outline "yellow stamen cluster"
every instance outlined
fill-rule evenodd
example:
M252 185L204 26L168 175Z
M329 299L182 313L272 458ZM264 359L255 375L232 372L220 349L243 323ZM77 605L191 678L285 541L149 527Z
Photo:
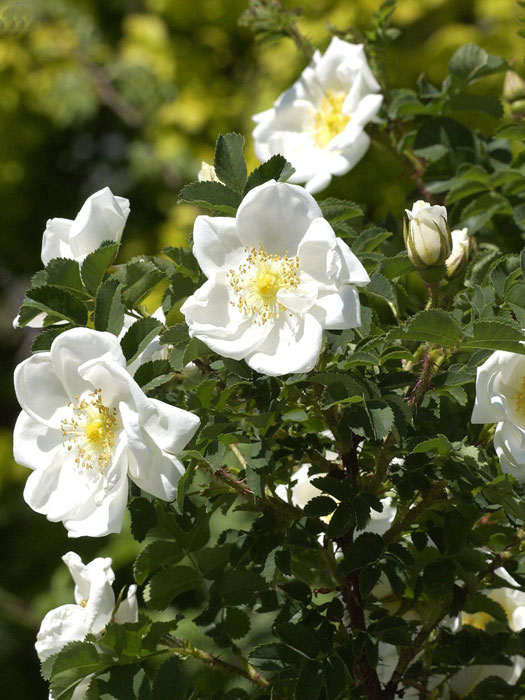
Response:
M267 253L260 244L259 249L254 248L246 249L247 256L245 261L236 270L230 269L227 275L229 282L237 296L236 302L229 302L245 315L253 317L256 324L262 325L272 318L279 318L281 312L285 311L285 307L277 301L277 292L281 289L295 289L299 283L297 271L299 264L297 257L289 258L286 253L282 256Z
M325 148L333 138L343 131L350 119L348 115L343 114L342 109L346 94L327 90L324 98L323 98L319 107L313 116L311 131L315 144L321 148Z
M521 388L516 391L515 398L515 403L517 412L525 416L525 376L523 376L521 382Z
M85 398L75 397L75 403L69 403L73 416L61 421L61 429L64 440L63 445L70 451L75 449L76 453L75 461L79 466L90 469L97 465L100 473L110 462L115 441L115 428L117 421L117 410L109 408L102 403L101 389L96 389Z

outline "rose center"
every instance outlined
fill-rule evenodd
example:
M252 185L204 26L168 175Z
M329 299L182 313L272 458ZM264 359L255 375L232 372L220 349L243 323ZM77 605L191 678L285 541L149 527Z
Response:
M111 409L103 403L100 388L82 397L75 397L75 402L68 404L71 410L71 415L61 421L61 428L64 439L63 445L70 451L74 451L76 464L87 469L97 466L100 473L109 464L113 451L117 421L117 412L115 408Z
M331 140L340 133L341 133L350 120L350 116L343 113L342 109L346 94L329 90L328 89L317 110L313 115L311 133L316 145L322 148L326 147Z
M255 323L261 325L273 318L279 318L281 312L285 311L285 307L277 300L277 293L283 289L295 289L299 283L297 257L289 258L286 254L282 256L268 253L261 247L257 248L246 249L246 260L236 269L230 269L227 275L228 280L235 293L236 300L229 302L247 317L252 317Z

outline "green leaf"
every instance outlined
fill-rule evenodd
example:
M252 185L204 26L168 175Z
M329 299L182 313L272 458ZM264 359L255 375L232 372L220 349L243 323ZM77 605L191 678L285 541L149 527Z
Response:
M393 331L392 336L402 338L408 340L425 341L435 343L447 347L452 347L456 346L461 338L461 331L455 319L451 314L439 309L429 309L416 314L412 319L408 321L403 330L397 331Z
M163 325L160 321L152 317L145 317L136 321L130 326L120 342L125 357L128 363L132 362L158 334Z
M188 693L189 687L188 681L182 669L182 664L179 659L172 657L165 662L158 670L153 681L151 696L154 700L185 700Z
M320 663L312 661L308 661L301 669L297 682L294 696L295 700L318 700L324 684L324 668Z
M304 507L304 511L309 515L316 517L325 516L333 512L337 506L337 504L333 499L328 496L316 496L308 501Z
M267 671L280 670L296 666L301 657L295 652L284 644L272 642L274 643L263 644L258 646L249 653L250 663L257 669L262 671L269 670Z
M319 652L320 648L319 640L315 633L304 624L287 622L277 627L276 632L283 642L302 655L312 659L316 657Z
M378 400L372 400L370 401L365 401L365 408L369 417L372 429L377 440L383 440L390 432L394 424L394 413L391 407L386 402Z
M374 295L390 303L394 303L394 293L391 285L386 277L379 273L373 273L370 278L370 282L364 289L365 293Z
M122 329L124 322L124 316L125 310L121 300L122 284L116 279L109 276L98 288L95 301L94 322L95 329L101 331L107 331L118 336Z
M146 393L170 381L173 377L173 372L169 360L154 360L143 363L139 366L134 374L134 378L137 383L142 389Z
M113 663L110 657L100 656L94 644L87 642L74 641L64 646L57 655L54 662L50 685L50 690L54 700L69 700L80 681L90 674L100 672Z
M326 219L333 222L342 221L351 218L359 217L363 215L363 210L359 205L351 201L331 197L320 201L319 204Z
M181 344L185 344L189 341L188 326L184 323L178 323L168 328L160 337L160 344L171 344L175 346Z
M257 592L265 588L266 584L262 576L250 570L242 569L225 571L222 576L215 581L211 589L214 594L222 596L226 604L241 604L248 603L255 594Z
M414 264L409 260L407 251L403 251L392 258L387 258L382 261L381 262L378 269L381 274L388 279L395 279L395 278L415 271Z
M344 575L373 563L381 556L383 549L383 540L378 534L365 532L361 535L347 548L344 558L337 567L337 571L338 575Z
M241 194L222 184L217 182L206 181L187 184L181 191L179 197L179 201L210 209L231 216L235 216L238 207L243 198Z
M56 337L73 326L66 324L62 325L54 326L46 329L39 333L35 338L31 346L32 353L45 351L49 351L52 343Z
M453 446L445 435L439 434L437 437L421 442L411 451L411 454L425 453L436 454L436 453L443 456L450 454L453 450Z
M114 274L124 286L123 299L128 308L133 308L145 298L161 280L165 279L165 273L156 266L151 260L145 259L131 260L126 265L120 266L116 270Z
M244 137L237 133L229 133L224 136L219 134L216 142L214 160L214 166L216 174L220 181L233 190L240 193L243 192L247 176L246 166L243 155L243 149L245 141Z
M410 628L406 621L399 617L393 616L388 616L379 620L368 627L368 631L374 636L382 642L394 645L410 646L412 637Z
M355 526L355 511L352 504L343 501L336 509L331 518L326 531L327 535L330 539L334 539L342 537L351 529Z
M135 581L140 585L144 583L149 577L160 569L176 563L182 559L185 555L184 549L174 540L156 540L148 545L136 558L133 569Z
M250 630L250 621L248 615L242 610L236 607L225 607L225 616L223 622L223 627L225 632L230 639L239 639L245 636Z
M505 70L508 66L507 62L503 59L497 56L490 55L477 45L470 43L462 46L454 53L449 62L449 71L454 75L468 84L488 75Z
M466 338L462 343L462 349L475 349L480 348L494 350L502 350L521 354L525 354L525 346L523 343L525 337L519 329L507 323L497 320L480 320L473 323L473 337Z
M455 110L463 110L469 112L473 110L484 112L495 118L503 117L503 107L501 102L496 96L490 95L473 95L462 92L453 96L450 102L451 108Z
M94 295L108 267L112 262L120 246L116 243L104 243L99 248L87 255L82 264L81 269L81 277L84 284L89 291Z
M154 505L150 500L144 497L137 497L131 499L128 505L131 517L131 530L134 537L138 542L142 542L146 537L149 530L155 527L157 523L157 517Z
M28 290L26 294L27 303L38 310L67 321L76 326L86 326L88 317L87 309L84 303L77 296L65 288L49 285L41 285L41 286Z
M172 602L173 598L185 592L202 586L203 580L200 574L193 568L186 566L171 566L154 574L144 590L144 599L148 607L156 609L164 609Z
M285 181L293 174L294 170L288 161L281 154L277 154L251 172L249 176L244 190L244 194L255 187L271 180L281 181Z
M66 258L56 258L49 261L45 268L46 278L48 284L69 288L74 291L79 291L84 292L84 290L80 276L79 263L74 260Z

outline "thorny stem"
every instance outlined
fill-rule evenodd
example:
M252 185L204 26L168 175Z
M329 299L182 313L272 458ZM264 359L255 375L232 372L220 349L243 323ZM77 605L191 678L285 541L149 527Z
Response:
M435 496L441 492L445 484L445 480L440 480L434 484L417 505L409 509L405 516L398 522L394 522L390 528L382 536L387 546L400 533L407 529L412 523L416 521L420 514L424 512L432 502L436 500Z
M162 641L169 647L171 652L183 658L195 658L211 666L217 666L231 673L244 677L261 688L266 689L270 688L270 682L261 676L247 661L243 659L243 667L241 668L223 660L222 659L196 647L189 643L184 643L167 635Z
M415 407L416 407L430 386L431 380L435 365L435 360L431 357L429 344L427 344L426 350L422 362L422 370L416 383L413 388L409 398L408 403Z

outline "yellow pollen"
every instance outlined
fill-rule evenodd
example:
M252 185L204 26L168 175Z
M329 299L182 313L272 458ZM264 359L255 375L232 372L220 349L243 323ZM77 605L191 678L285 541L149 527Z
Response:
M86 599L82 599L80 603L80 606L83 608L85 608L88 602L88 600Z
M343 114L342 109L346 94L344 93L327 90L324 98L323 98L319 107L313 116L311 132L316 145L322 148L326 147L333 138L343 131L350 120L350 116Z
M104 424L101 418L98 417L88 423L85 428L85 433L88 440L92 442L97 443L101 441L104 436Z
M525 376L523 376L521 382L521 388L516 391L515 398L515 403L517 412L525 416Z
M117 412L115 408L111 409L102 403L101 389L97 389L83 398L75 396L75 402L67 404L72 413L71 417L63 419L61 423L61 429L64 440L63 445L68 451L74 450L76 464L87 469L97 466L101 474L111 459L115 442L115 429L117 421Z
M268 297L275 296L280 287L279 284L279 279L277 275L271 272L262 270L258 273L256 282L258 290L262 296Z
M295 289L299 285L298 268L298 257L289 258L286 253L282 256L268 253L260 245L258 249L254 248L246 249L246 260L235 270L231 268L227 274L228 280L236 295L236 301L229 302L247 317L252 317L255 323L262 325L272 318L278 318L285 308L277 299L277 293L283 289Z

